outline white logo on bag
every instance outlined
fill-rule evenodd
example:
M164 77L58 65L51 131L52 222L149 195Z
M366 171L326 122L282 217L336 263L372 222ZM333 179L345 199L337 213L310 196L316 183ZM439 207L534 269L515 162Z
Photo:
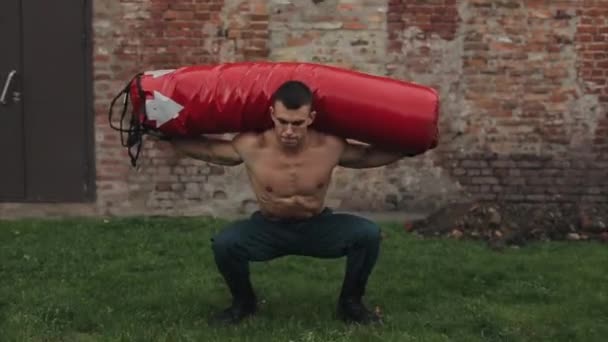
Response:
M146 112L149 120L153 120L156 122L156 126L158 127L173 119L177 117L179 113L183 108L183 106L157 91L154 91L154 99L146 99Z

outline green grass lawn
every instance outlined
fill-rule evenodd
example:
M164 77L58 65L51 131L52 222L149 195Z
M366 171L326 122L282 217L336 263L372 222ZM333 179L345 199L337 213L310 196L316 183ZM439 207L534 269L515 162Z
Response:
M608 337L608 246L590 242L572 243L540 243L521 248L496 252L477 242L437 239L423 240L406 233L399 225L383 224L385 235L380 258L370 280L366 301L372 307L379 306L384 314L385 325L372 327L347 326L334 318L335 303L341 284L345 259L323 260L301 257L286 257L269 262L252 264L252 280L262 304L259 315L241 326L220 328L207 326L206 319L211 312L228 304L229 296L213 262L208 239L226 223L220 220L187 218L163 219L63 220L0 222L0 341L349 341L606 341Z

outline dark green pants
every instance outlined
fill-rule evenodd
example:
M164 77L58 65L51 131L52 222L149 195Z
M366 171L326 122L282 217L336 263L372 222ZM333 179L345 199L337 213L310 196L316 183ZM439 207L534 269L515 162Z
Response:
M279 220L272 220L265 217L258 211L246 219L237 221L227 227L212 239L212 246L216 263L235 299L253 297L253 291L250 283L249 270L249 261L265 261L288 255L296 255L327 258L347 257L346 268L340 299L351 298L359 298L364 295L366 284L378 257L380 241L380 230L377 224L367 219L350 214L334 213L331 209L327 208L319 214L309 219Z

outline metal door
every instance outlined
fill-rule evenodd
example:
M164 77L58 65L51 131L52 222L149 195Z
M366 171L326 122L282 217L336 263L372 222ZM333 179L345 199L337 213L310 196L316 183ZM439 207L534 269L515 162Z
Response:
M7 48L8 54L0 53L0 76L8 74L14 70L16 76L8 86L7 104L0 104L0 157L8 167L0 166L0 200L6 201L49 202L72 202L90 199L92 195L92 112L90 108L89 61L87 1L42 1L2 0L0 6L0 44Z
M0 5L0 110L0 200L22 200L25 195L25 185L23 119L23 109L19 94L19 80L23 76L17 72L22 69L21 62L22 58L21 51L21 31L20 0L1 0Z

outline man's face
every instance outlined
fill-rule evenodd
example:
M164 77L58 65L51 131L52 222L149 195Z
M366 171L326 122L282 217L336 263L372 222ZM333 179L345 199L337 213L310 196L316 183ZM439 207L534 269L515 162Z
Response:
M284 147L293 148L299 147L307 133L307 128L314 121L315 112L311 110L310 105L306 105L296 109L289 109L284 106L282 102L277 101L274 106L270 108L271 116L274 123L274 129L279 141Z

